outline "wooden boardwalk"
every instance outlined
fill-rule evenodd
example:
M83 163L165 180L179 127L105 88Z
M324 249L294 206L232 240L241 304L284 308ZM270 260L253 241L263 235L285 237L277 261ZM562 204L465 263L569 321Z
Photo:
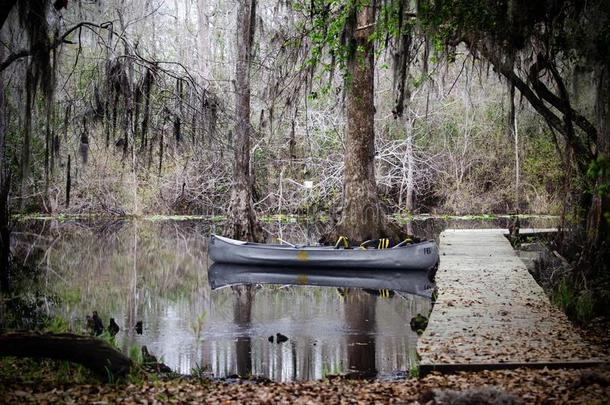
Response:
M423 374L435 370L452 372L462 370L513 368L522 366L541 367L579 367L607 362L608 358L600 350L585 343L563 313L551 303L540 286L536 283L504 235L507 231L500 229L485 230L445 230L440 237L440 263L436 278L438 297L430 317L428 326L418 343L418 352L421 358L419 371Z

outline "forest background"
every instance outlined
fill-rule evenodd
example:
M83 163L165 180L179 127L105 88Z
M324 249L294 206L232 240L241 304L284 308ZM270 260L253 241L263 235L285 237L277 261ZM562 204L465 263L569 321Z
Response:
M235 123L236 3L220 1L133 1L67 2L67 8L13 9L2 31L5 144L6 162L12 177L11 204L15 213L72 213L225 215L233 176L233 135ZM375 170L379 195L387 213L449 213L453 214L514 213L560 214L570 191L582 186L567 164L562 142L526 101L514 93L510 85L489 63L461 45L446 53L446 44L422 35L413 36L404 115L398 117L395 110L397 48L387 41L375 50ZM251 70L251 163L254 208L260 214L323 214L323 218L336 217L341 205L345 116L344 71L330 52L316 58L316 20L310 18L307 3L263 1L256 4ZM595 101L593 74L585 69L570 69L569 89L576 102L592 114ZM40 41L53 48L41 60L33 53L19 57L19 53L36 47Z

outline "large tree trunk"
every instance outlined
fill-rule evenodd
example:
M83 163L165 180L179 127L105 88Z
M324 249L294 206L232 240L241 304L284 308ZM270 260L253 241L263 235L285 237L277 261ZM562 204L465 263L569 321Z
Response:
M196 124L199 120L199 125L194 126L193 131L196 132L193 137L200 138L205 144L205 138L209 139L214 132L215 119L215 109L213 106L214 102L211 93L214 89L213 84L213 72L209 61L213 59L213 51L210 39L210 28L211 30L210 19L206 12L208 7L207 0L197 0L198 22L197 44L199 59L199 67L201 79L201 86L203 90L201 95L202 115L193 119Z
M197 42L199 61L200 74L204 80L212 80L209 60L211 59L212 53L209 33L210 29L209 18L206 13L207 4L207 0L197 0L198 23Z
M4 167L4 162L2 162L2 166L0 169L0 292L7 293L10 291L10 250L11 228L9 222L8 197L9 193L10 183L9 173Z
M109 29L108 34L106 52L105 69L104 92L105 96L104 119L106 142L105 146L108 148L110 143L111 124L112 122L112 136L114 141L114 131L116 123L116 100L114 97L114 85L111 76L111 65L110 54L112 47L113 29ZM111 114L110 105L110 101L111 99L115 100L112 110L114 114Z
M228 231L234 238L242 240L257 241L262 239L262 230L255 216L252 200L252 179L250 170L250 62L255 20L255 10L256 4L254 0L240 0L238 5L237 22L237 34L236 47L238 51L236 65L236 119L235 134L233 146L234 150L234 178L229 209L230 215L228 227Z
M182 102L183 94L183 82L180 78L176 78L176 98L175 103L174 124L174 137L177 145L181 142L182 138L182 122L181 122L183 114Z
M133 148L135 144L133 132L134 128L133 123L134 101L134 69L132 61L129 57L130 55L130 50L126 42L124 45L124 52L126 63L126 76L123 83L120 85L125 99L125 117L123 122L124 126L123 149L123 159L126 159L130 146L132 149L132 162L133 160ZM123 13L125 0L121 1L122 11L117 10L121 29L123 32L127 32L127 27ZM135 166L131 168L135 170Z
M125 96L125 114L124 125L123 132L124 130L123 155L123 159L126 158L129 151L129 148L133 146L129 143L133 141L133 136L132 132L133 128L132 124L133 114L133 97L131 81L130 80L133 75L129 74L129 78L127 81L127 86ZM131 64L128 69L131 71L132 67Z
M609 243L610 231L610 227L609 220L606 216L610 214L610 196L607 189L610 179L606 174L596 179L596 188L599 190L593 195L591 208L588 213L587 224L587 238L589 247L595 250L599 248L603 242ZM610 67L607 65L603 65L598 68L598 82L596 110L598 125L597 145L599 158L607 164L610 157ZM605 191L602 187L606 187Z
M515 171L515 177L514 210L515 214L519 214L520 210L520 197L519 193L520 189L520 171L519 148L519 144L516 109L515 102L515 87L513 83L509 81L509 102L508 125L510 138L514 141Z
M5 151L6 128L3 72L0 72L0 292L8 292L9 288L9 278L10 238L11 230L9 226L9 220L8 201L10 181L8 169L6 162ZM4 60L4 48L0 46L0 60Z
M35 96L38 79L37 74L33 72L33 67L31 62L26 71L26 78L25 82L26 92L26 101L24 109L24 120L23 141L21 153L20 180L20 187L21 207L23 207L25 203L24 197L25 193L25 189L24 188L30 175L30 164L32 128L32 117L35 104Z
M342 216L337 227L337 232L348 237L352 241L362 241L379 237L385 232L385 216L378 199L374 165L375 146L374 119L375 110L374 103L374 47L369 38L372 33L375 19L375 2L360 9L351 23L350 31L352 32L354 53L349 59L347 65L346 104L347 116L343 180L344 196Z
M17 332L0 335L0 356L30 357L39 358L49 358L59 360L65 360L79 364L89 369L105 381L125 376L129 371L132 365L131 360L104 341L93 337L70 334L40 334L28 332Z
M48 193L50 177L51 166L50 162L51 160L52 138L52 121L53 99L53 92L46 95L46 101L45 105L46 111L45 140L44 168L45 180L44 189L45 187L45 199L49 198L48 197Z
M406 137L406 190L405 209L408 213L412 213L414 209L414 189L415 185L414 176L414 167L415 163L413 147L413 119L409 111L403 119Z
M141 137L141 147L144 148L147 144L147 135L149 126L150 114L150 96L153 83L153 75L149 67L145 74L144 85L144 109L142 122Z

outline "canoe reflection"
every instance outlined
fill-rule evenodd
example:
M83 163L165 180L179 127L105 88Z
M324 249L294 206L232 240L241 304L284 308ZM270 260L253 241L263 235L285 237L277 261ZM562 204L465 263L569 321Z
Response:
M342 269L296 268L265 266L254 266L214 263L208 270L208 279L212 290L228 286L260 284L302 285L369 289L374 290L392 290L426 297L430 297L433 291L434 284L429 281L426 271L416 271L402 272L393 270L369 269Z

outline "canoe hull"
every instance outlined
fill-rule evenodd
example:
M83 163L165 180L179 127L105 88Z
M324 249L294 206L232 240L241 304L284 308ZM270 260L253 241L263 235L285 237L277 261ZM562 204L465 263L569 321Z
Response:
M334 249L330 247L294 247L286 245L271 245L241 242L215 235L211 235L208 246L208 255L215 263L249 265L304 267L345 269L391 269L403 271L416 270L428 270L436 266L438 259L438 249L435 241L427 241L392 249Z

